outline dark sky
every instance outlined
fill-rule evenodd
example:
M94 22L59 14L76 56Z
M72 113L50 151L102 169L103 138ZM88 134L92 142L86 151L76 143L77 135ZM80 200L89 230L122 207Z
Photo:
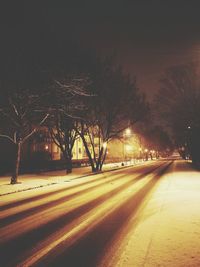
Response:
M200 24L199 1L187 0L129 0L113 1L95 0L89 1L85 0L45 1L15 1L15 4L8 0L4 9L1 9L0 19L1 25L1 36L12 34L17 38L18 30L23 28L23 34L28 37L31 32L39 32L38 36L45 34L50 35L59 42L64 38L77 41L81 45L90 49L95 49L98 53L105 54L114 54L119 62L128 73L137 77L138 86L150 96L152 95L159 86L158 80L164 69L170 66L185 63L192 61L198 61L199 56L200 38Z

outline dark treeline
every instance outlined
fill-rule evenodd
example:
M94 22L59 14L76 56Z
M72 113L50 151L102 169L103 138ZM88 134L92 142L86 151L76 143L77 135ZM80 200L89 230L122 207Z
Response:
M161 88L158 93L155 100L155 104L158 115L159 114L165 125L171 129L177 147L184 158L190 157L195 165L199 165L200 161L200 90L199 67L198 63L193 63L184 65L172 67L167 70L166 71L161 80Z

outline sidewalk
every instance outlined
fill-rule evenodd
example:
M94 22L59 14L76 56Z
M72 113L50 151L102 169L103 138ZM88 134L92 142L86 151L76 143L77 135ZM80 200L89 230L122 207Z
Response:
M13 193L24 191L51 185L69 182L75 179L88 176L90 175L94 175L95 174L91 172L91 166L87 167L74 168L72 173L70 174L66 174L65 170L60 170L47 172L43 172L36 174L24 174L19 176L18 181L21 183L12 185L10 183L10 176L8 176L0 177L0 196L7 195ZM109 171L121 168L124 168L128 166L141 164L145 162L143 162L133 163L129 162L124 166L122 166L122 163L113 163L105 164L103 167L103 172L105 171Z
M194 169L191 163L184 160L180 160L174 162L159 182L154 190L147 196L146 201L140 208L137 216L129 220L130 230L127 236L124 236L124 242L120 244L118 251L115 251L115 256L113 265L108 266L127 267L138 266L152 267L156 266L169 267L200 267L200 204L200 172Z

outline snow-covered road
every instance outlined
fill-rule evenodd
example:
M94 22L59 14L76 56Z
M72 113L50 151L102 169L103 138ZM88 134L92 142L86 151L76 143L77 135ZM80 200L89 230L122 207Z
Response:
M200 199L200 177L199 172L193 170L188 163L180 160L174 162L167 160L153 162L144 166L132 167L89 177L70 184L64 184L27 192L22 192L6 196L0 207L0 252L1 266L68 266L93 267L97 266L110 267L120 266L124 267L153 266L200 266L197 256L200 251L200 209L198 204Z

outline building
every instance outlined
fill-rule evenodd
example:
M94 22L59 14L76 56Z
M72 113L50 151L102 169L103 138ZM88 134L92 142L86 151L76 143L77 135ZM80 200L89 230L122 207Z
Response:
M25 172L32 170L48 169L63 168L65 167L65 161L62 160L62 154L60 148L55 144L50 136L47 127L40 127L39 131L30 138L24 144L22 148L21 161L21 170ZM117 162L128 161L133 159L144 158L144 153L141 148L141 142L135 134L125 134L126 135L122 135L121 139L114 139L107 144L107 151L106 162ZM15 160L15 154L13 145L6 139L1 139L1 146L0 146L5 153L0 154L3 156L0 159L1 170L2 174L8 172L13 168ZM81 138L79 136L75 141L72 153L72 160L79 165L80 163L84 163L88 162L88 158ZM97 155L98 154L99 146L99 138L94 136L94 149ZM90 151L92 151L92 147L90 144L89 147ZM50 160L53 162L49 164ZM89 142L89 138L88 136L88 144Z
M138 158L141 153L140 147L141 145L138 138L135 134L129 134L125 133L121 139L114 139L109 142L107 148L107 155L106 160L114 162L128 160L134 158ZM62 159L62 154L59 147L55 144L50 136L46 127L41 127L35 136L29 142L27 146L26 151L24 156L28 154L28 146L30 151L29 153L33 154L44 153L48 154L51 160L58 160ZM79 136L75 141L72 152L72 160L86 160L87 156L83 142ZM99 138L94 136L94 147L96 154L98 154ZM89 148L92 153L92 148L89 141L89 137L86 136L86 140L88 139Z

